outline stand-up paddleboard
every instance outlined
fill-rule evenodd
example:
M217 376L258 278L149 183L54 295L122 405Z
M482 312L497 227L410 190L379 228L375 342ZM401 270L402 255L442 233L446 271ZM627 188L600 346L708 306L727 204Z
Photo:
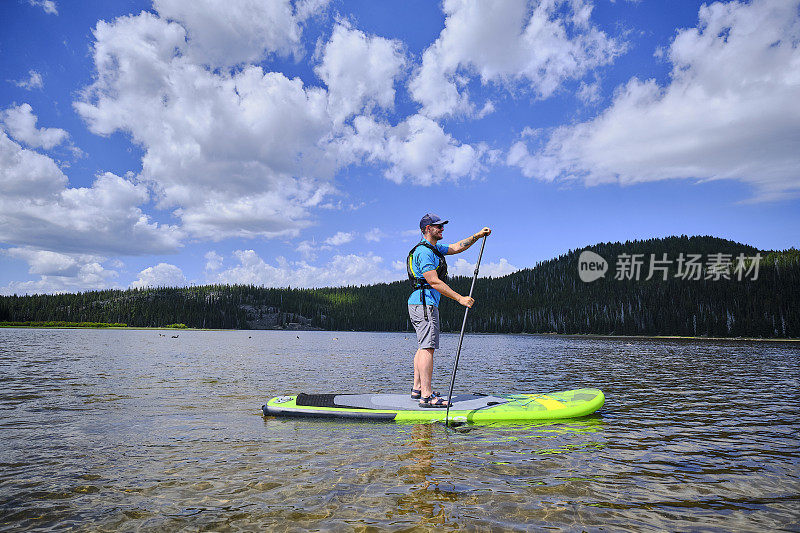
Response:
M501 395L455 394L448 418L452 421L466 423L517 422L574 418L592 414L603 406L605 398L603 392L597 389L579 389L545 394L515 394ZM421 407L418 400L411 399L409 394L301 394L294 396L281 396L272 398L262 407L264 414L268 416L334 418L404 422L427 422L444 421L446 409Z

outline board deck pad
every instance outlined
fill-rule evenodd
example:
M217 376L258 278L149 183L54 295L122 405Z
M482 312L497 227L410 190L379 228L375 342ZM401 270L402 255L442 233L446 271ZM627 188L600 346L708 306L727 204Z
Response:
M450 415L451 420L464 422L485 423L508 421L524 422L533 420L562 419L585 416L595 412L605 403L604 393L597 389L579 389L543 394L504 394L486 395L478 393L454 394ZM446 409L421 407L418 400L411 399L409 394L302 394L282 396L271 398L262 408L265 415L272 416L333 418L381 420L403 422L430 422L444 420Z

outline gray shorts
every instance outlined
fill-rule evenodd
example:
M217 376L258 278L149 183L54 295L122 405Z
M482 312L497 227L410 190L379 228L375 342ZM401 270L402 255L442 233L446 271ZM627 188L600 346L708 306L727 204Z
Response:
M425 320L423 305L419 304L409 304L408 307L410 319L416 331L419 349L439 349L439 336L440 330L439 311L438 307L431 305L427 305L428 316L428 320Z

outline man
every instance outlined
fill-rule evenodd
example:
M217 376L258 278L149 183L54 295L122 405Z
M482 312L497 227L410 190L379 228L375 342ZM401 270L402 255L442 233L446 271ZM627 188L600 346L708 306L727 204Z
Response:
M418 348L414 358L414 378L411 397L420 400L420 406L425 407L447 408L450 403L431 389L434 350L438 349L440 327L438 306L441 294L459 302L463 306L471 308L474 303L473 298L456 293L445 282L447 271L445 256L460 253L466 250L482 237L492 234L487 226L475 234L454 244L447 246L437 244L443 237L444 225L450 222L428 212L420 221L420 227L424 238L409 252L406 263L409 277L415 289L408 300L409 315L417 334Z

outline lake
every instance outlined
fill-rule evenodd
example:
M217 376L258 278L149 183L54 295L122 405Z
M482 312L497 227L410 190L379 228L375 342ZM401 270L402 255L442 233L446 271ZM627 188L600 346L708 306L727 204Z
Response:
M594 416L569 422L502 426L443 426L264 418L260 408L268 397L294 392L406 392L410 387L414 334L300 331L0 330L0 529L139 531L188 529L221 531L378 530L521 530L733 531L798 530L800 519L800 343L661 339L610 339L515 335L467 335L461 356L455 391L488 393L541 392L596 386L606 393L606 405ZM458 337L447 333L435 358L435 388L446 395Z

